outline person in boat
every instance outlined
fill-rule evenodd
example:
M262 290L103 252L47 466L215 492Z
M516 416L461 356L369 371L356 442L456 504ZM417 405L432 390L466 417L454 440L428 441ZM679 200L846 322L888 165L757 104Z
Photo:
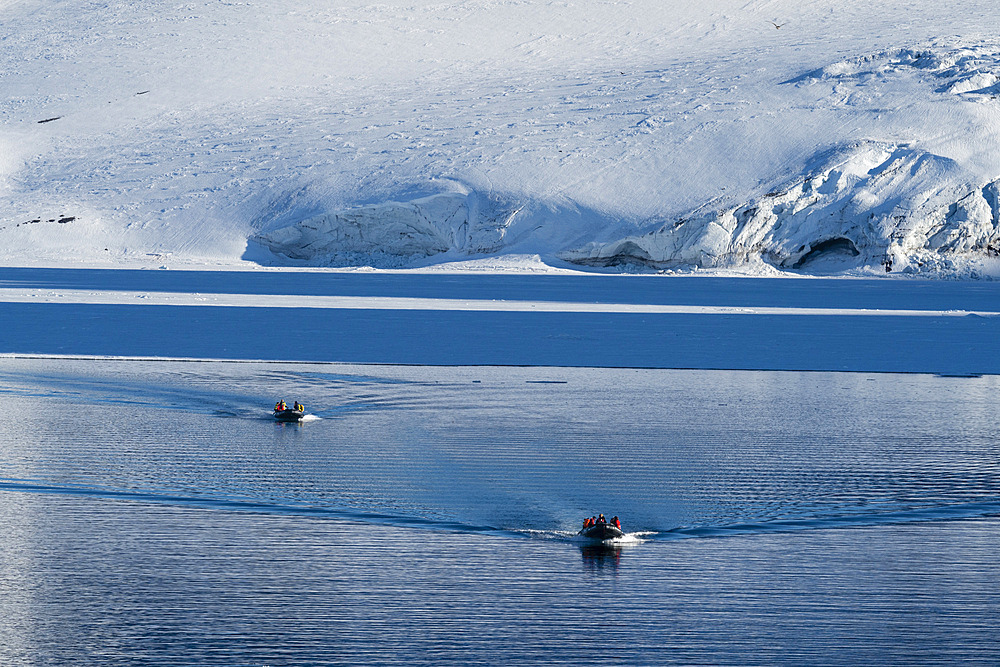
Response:
M294 404L294 409L295 411L304 412L304 406L302 405L297 401L295 401Z
M596 522L598 524L606 524L607 522L603 514L599 514L599 515Z
M621 530L621 524L619 518L616 516L614 516L611 521L612 527L613 525L616 529Z
M275 412L283 411L287 409L287 405L284 400L280 400L276 403L275 408Z

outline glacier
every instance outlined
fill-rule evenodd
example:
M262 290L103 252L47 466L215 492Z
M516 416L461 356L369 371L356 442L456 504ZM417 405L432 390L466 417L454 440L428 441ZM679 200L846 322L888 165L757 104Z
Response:
M725 0L705 6L647 0L582 5L530 2L300 2L295 8L214 2L76 5L25 0L2 5L10 34L0 45L5 96L0 105L0 265L202 268L356 267L641 272L733 271L751 274L910 275L989 278L998 276L997 185L1000 173L1000 42L986 29L996 9L984 0L926 7L895 0L874 7L824 0L809 4Z

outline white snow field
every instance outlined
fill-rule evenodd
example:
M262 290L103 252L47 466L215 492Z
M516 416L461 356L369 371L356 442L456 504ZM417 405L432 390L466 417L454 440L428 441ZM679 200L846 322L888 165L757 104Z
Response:
M855 2L844 0L721 0L699 3L669 1L427 0L150 1L0 0L0 265L200 268L269 266L644 271L711 269L770 276L782 272L867 275L902 272L967 278L1000 276L1000 35L996 33L1000 11L993 0Z

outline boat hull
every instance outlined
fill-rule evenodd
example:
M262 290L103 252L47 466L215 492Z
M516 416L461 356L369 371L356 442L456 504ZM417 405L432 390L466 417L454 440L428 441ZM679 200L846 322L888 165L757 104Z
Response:
M624 532L610 524L598 524L579 531L578 535L588 539L602 541L624 537Z
M274 417L277 421L290 422L301 421L304 416L304 412L290 409L284 410L274 410Z

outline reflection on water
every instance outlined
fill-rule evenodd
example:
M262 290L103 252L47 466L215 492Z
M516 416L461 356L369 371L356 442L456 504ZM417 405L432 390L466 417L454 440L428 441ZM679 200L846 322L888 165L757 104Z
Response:
M588 545L580 547L582 560L585 570L591 573L605 572L609 572L613 573L617 572L621 557L622 547L617 546L598 544L600 545Z
M884 375L484 368L330 367L254 364L0 360L0 413L10 415L29 404L34 418L0 420L0 664L543 664L888 664L1000 661L995 629L1000 618L995 557L1000 509L1000 434L994 418L998 379ZM594 507L611 508L643 540L625 548L578 544L572 536ZM300 424L273 422L269 409L280 396L298 396L320 420ZM518 637L500 652L496 637Z

